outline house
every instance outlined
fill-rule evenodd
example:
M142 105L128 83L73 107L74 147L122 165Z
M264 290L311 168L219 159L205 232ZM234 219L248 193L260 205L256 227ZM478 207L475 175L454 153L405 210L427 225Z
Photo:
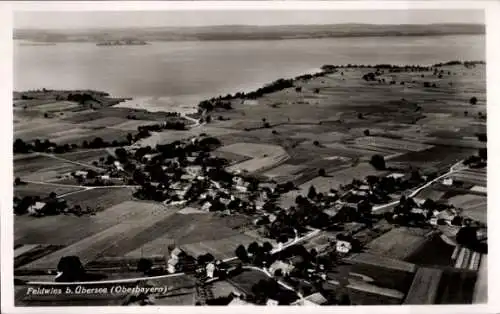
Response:
M108 175L102 175L100 178L103 180L110 180L110 176Z
M171 257L167 262L167 271L172 274L173 273L175 273L177 269L179 263L179 259L177 258Z
M231 306L235 305L238 306L245 306L252 305L254 304L250 303L239 297L236 297L232 299L228 305Z
M369 191L370 189L371 188L367 185L362 185L358 187L358 190L361 191Z
M208 263L206 267L206 274L208 278L212 278L214 277L215 267L214 263Z
M442 180L442 184L448 186L452 186L453 184L453 179L451 178L446 178Z
M46 205L46 203L44 202L36 202L36 203L28 207L28 212L31 214L35 214L42 210Z
M284 262L280 260L278 260L273 263L273 264L270 265L269 270L270 273L274 275L277 270L281 270L281 271L283 275L287 275L291 273L295 267L292 265Z
M434 217L435 218L431 218L429 221L430 224L433 225L437 225L437 223L438 219Z
M352 248L352 244L348 241L344 240L337 240L336 245L336 251L343 254L346 254L350 252Z
M114 165L117 170L124 171L124 169L120 162L118 161L116 161L115 160Z
M411 213L418 214L424 214L425 216L426 212L426 211L420 208L414 207L416 208L412 208L411 211Z
M204 203L201 208L202 211L208 211L206 212L210 211L210 209L212 205L211 203L207 201L207 202Z
M405 177L405 174L399 173L392 173L386 176L386 177L390 178L399 179Z
M276 215L272 214L270 214L269 213L268 218L271 224L272 223L275 221L276 221L277 218Z
M190 175L194 177L197 177L202 171L202 167L200 166L189 166L185 168L186 172Z
M312 294L302 299L296 301L291 305L311 306L317 306L326 304L329 301L319 292Z
M148 154L144 155L142 159L144 162L148 162L150 161L157 156L161 155L159 154L161 153L157 153L155 154Z
M279 302L275 300L271 299L268 299L266 303L266 306L278 306L279 304Z
M86 178L88 174L88 171L76 171L74 174L74 176L79 177L81 177Z
M368 192L363 190L358 190L360 189L351 191L352 194L358 196L364 197L368 196Z

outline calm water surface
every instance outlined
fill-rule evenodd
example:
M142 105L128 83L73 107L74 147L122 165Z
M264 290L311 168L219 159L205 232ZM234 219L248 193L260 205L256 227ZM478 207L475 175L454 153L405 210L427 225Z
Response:
M174 107L194 107L200 100L223 94L253 89L281 77L290 77L314 71L324 64L373 64L380 63L403 64L430 64L451 60L485 60L485 37L481 35L459 35L461 36L340 38L256 41L155 42L147 46L133 46L99 47L91 43L65 43L52 46L33 46L14 44L14 89L21 90L41 88L58 89L95 89L105 91L117 96L135 97L127 106L135 106L138 102L151 110L170 110Z

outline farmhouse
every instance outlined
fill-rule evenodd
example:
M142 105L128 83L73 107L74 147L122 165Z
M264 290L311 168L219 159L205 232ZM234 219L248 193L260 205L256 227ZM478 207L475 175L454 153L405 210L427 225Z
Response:
M352 248L352 246L351 242L344 240L338 240L336 243L336 251L343 254L346 254L350 252Z
M293 303L291 304L293 305L312 306L324 305L328 302L326 298L319 292L310 295L301 300L300 299Z
M288 275L295 267L292 265L284 262L280 260L277 260L277 261L270 265L269 270L271 274L275 274L275 272L280 269L283 275Z
M399 179L405 177L405 174L399 173L392 173L386 176L389 178Z
M451 178L446 178L442 180L442 184L448 186L452 186L453 184L453 179Z
M232 299L228 305L231 306L235 305L236 306L242 306L255 305L253 304L248 302L241 298L237 297L236 297Z
M208 263L206 267L206 274L208 278L212 278L214 277L215 267L214 263Z
M35 214L42 210L46 205L46 203L44 202L37 202L29 207L28 208L28 212L31 214Z
M88 174L88 171L84 171L78 170L80 171L76 171L74 174L75 177L79 177L86 178Z

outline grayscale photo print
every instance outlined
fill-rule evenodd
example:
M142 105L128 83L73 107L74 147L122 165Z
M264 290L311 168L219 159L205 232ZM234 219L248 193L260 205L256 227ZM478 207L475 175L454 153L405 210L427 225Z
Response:
M12 248L12 296L15 307L51 307L100 306L191 306L276 305L305 306L400 305L467 305L488 303L488 285L486 35L485 9L244 10L98 10L93 10L17 10L12 16L13 48L13 178L3 178L13 186L12 203L12 238L1 244Z

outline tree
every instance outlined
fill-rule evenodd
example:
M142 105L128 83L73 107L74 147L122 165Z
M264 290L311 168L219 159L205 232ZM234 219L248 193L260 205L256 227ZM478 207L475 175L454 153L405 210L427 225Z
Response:
M126 139L127 137L127 141L130 143L132 143L133 139L133 135L130 133L128 133Z
M51 192L49 195L49 198L54 199L58 196L57 195L55 192Z
M153 265L153 262L149 259L145 258L141 258L138 262L137 266L137 270L146 274L150 271Z
M370 131L367 129L364 130L364 135L366 136L370 136Z
M455 216L452 220L451 223L452 225L457 226L462 226L463 218L459 216Z
M480 148L478 151L479 157L486 160L487 158L487 148Z
M310 199L314 199L317 195L316 189L315 189L314 185L311 185L309 189L307 197Z
M326 176L326 172L324 168L320 168L318 172L319 176L324 177Z
M383 156L381 155L376 154L371 157L370 163L375 169L380 170L385 170L386 168L385 160Z
M259 247L260 248L258 243L254 241L255 242L250 243L248 247L248 248L247 252L253 255L254 255L259 251Z
M69 282L82 281L84 278L85 270L78 256L63 256L59 261L57 266L57 270L62 274L58 277L56 279L57 282Z
M364 117L362 113L358 113L358 119L364 119Z
M487 134L485 133L477 133L476 135L479 141L482 142L487 142Z
M16 186L19 185L21 185L23 183L21 179L18 177L16 177L14 183Z
M474 96L470 98L469 103L472 105L476 105L478 100L476 100L478 99Z
M313 143L314 146L319 146L319 144L320 146L319 141L315 140Z
M339 305L351 305L351 301L348 295L347 294L343 294L340 298L340 300L338 302Z
M468 116L468 111L464 111L464 116Z
M273 247L270 242L265 241L267 242L263 243L262 250L265 253L270 253L272 251Z
M468 226L466 226L461 228L458 232L456 236L456 239L457 243L466 247L470 247L476 245L478 241L477 236L477 228Z
M243 262L247 262L248 260L248 255L247 251L244 246L240 244L236 249L235 251L235 255Z

